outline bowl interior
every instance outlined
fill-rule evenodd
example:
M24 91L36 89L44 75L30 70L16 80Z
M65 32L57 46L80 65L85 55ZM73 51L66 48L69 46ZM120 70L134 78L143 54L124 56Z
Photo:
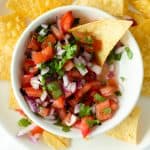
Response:
M73 129L69 132L66 133L62 131L60 127L54 126L52 122L47 121L37 116L33 113L30 110L25 102L23 97L20 92L20 84L21 68L22 62L24 59L24 53L26 49L26 45L28 41L31 31L33 31L42 23L48 22L56 19L56 16L60 16L69 10L73 11L74 16L77 17L81 18L81 23L83 23L88 22L93 20L97 20L101 18L113 18L113 17L106 13L97 9L83 6L71 6L61 7L54 10L48 12L41 16L30 24L24 32L17 43L13 57L11 69L12 84L15 96L20 106L30 119L34 121L35 123L43 128L48 131L58 135L71 138L75 138L82 137L79 130ZM131 33L128 32L122 39L122 41L125 45L129 46L132 51L134 55L132 60L129 60L126 54L124 52L122 59L117 63L118 69L118 80L120 81L120 85L122 90L122 95L119 99L120 103L120 107L116 114L115 114L113 118L105 122L100 126L93 131L90 136L96 135L97 134L102 133L110 129L119 124L122 120L126 118L129 113L131 112L137 101L140 93L143 77L143 68L142 61L139 49L136 42L131 34ZM121 82L120 79L122 76L126 78L124 82Z

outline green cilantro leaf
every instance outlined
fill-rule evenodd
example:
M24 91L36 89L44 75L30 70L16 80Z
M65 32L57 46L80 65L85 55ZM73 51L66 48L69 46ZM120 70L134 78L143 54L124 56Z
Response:
M42 43L45 39L46 37L47 36L43 36L39 35L37 38L37 41Z
M69 132L71 127L64 125L62 127L62 131L67 132Z
M112 111L110 107L106 108L105 109L104 107L103 112L105 115L107 114L110 114Z
M90 128L94 127L92 126L100 125L100 121L98 120L88 120L86 121Z
M129 47L125 47L125 50L129 59L132 59L133 57L133 53Z
M85 65L81 63L79 63L75 64L76 69L77 68L81 68L79 69L85 70L86 69Z
M98 101L102 102L106 100L106 98L97 93L94 95L94 99Z
M119 78L124 82L126 78L122 76Z
M86 43L91 44L93 43L93 41L92 37L88 35L88 36L85 37L84 40Z
M122 93L119 91L117 91L115 92L116 96L122 96Z
M18 121L18 125L21 127L26 127L32 123L28 120L29 119L23 118Z
M91 114L91 110L92 110L90 106L86 106L85 104L81 103L80 106L79 116L82 117L87 116Z

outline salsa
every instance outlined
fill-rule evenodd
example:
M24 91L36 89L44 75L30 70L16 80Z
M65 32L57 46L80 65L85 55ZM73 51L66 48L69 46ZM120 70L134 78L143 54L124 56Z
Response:
M22 72L21 92L31 111L43 118L53 121L57 125L61 126L64 132L70 131L72 127L77 128L82 132L83 137L85 137L97 126L101 125L105 121L113 117L119 106L118 98L121 94L118 83L115 62L114 60L120 59L121 55L114 53L114 49L110 54L102 68L97 61L97 52L99 52L102 45L101 41L92 36L92 33L77 33L73 36L68 30L79 24L79 18L74 18L72 11L69 11L59 18L54 22L42 24L34 31L32 32L26 49ZM120 44L118 43L116 47Z

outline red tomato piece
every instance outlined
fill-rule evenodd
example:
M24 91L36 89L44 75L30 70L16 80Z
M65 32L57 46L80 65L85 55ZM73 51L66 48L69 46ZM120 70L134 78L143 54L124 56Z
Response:
M23 68L26 73L29 73L30 72L30 68L34 67L35 65L34 61L30 59L26 59L23 65Z
M67 114L65 108L61 108L63 109L59 109L57 110L60 118L62 120L64 120Z
M45 117L49 115L50 111L50 109L48 108L40 107L40 111L38 113L43 117Z
M60 109L64 108L65 100L63 96L60 97L54 101L52 105L53 105L53 107Z
M74 19L72 12L73 11L69 11L63 15L60 20L61 25L62 29L64 32L68 32L68 30L72 27Z
M42 93L42 90L40 89L34 89L31 87L25 87L27 88L23 88L28 96L31 97L40 97Z
M49 34L42 44L41 46L42 48L43 49L49 46L48 45L50 42L53 46L56 42L56 39L54 35L53 34Z
M23 112L23 110L22 109L15 109L20 115L25 116L27 115Z
M42 134L44 130L40 127L38 126L36 126L31 132L32 135L38 134Z
M49 46L45 48L40 52L33 52L32 54L32 58L33 60L36 64L43 63L53 58L54 55L53 50L51 46Z
M93 50L97 52L101 50L102 46L102 42L99 40L94 39L94 41L92 45L93 46Z
M117 110L119 106L118 107L118 103L113 100L110 100L111 109L114 111L116 111Z
M68 62L67 60L67 64L66 62L64 66L65 71L69 71L74 67L74 63L70 60Z
M40 49L40 44L35 38L31 38L30 43L29 41L28 48L29 48L33 50L35 50L35 51Z
M25 74L27 75L23 75L21 79L22 87L25 87L30 86L30 81L33 76L32 74Z

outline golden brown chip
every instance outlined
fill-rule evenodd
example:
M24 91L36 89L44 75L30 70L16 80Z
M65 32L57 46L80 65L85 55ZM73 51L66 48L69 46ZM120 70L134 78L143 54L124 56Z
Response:
M5 16L0 16L0 49L6 52L7 54L7 50L9 54L11 50L12 52L12 50L14 46L14 45L22 32L25 28L26 24L24 20L25 19L19 16L17 15L19 14L13 13L14 14L10 14Z
M51 147L55 150L62 150L67 149L70 145L70 139L60 137L45 131L43 133L43 140L47 145Z
M150 76L149 78L147 77L145 78L144 79L142 91L142 95L145 96L149 96L150 94Z
M148 19L144 21L139 25L132 28L131 27L131 32L132 32L140 47L144 63L144 72L145 72L144 76L146 77L150 77L150 60L149 62L150 58L150 19Z
M140 108L136 107L135 108L131 114L119 125L106 133L108 135L115 138L131 143L135 143L133 144L137 143L138 133L138 126L140 115Z
M97 55L101 65L103 65L107 57L113 48L116 44L123 36L127 31L130 26L131 26L132 22L130 21L123 20L109 19L101 19L101 20L81 25L71 29L70 31L74 36L76 33L77 32L87 32L92 34L96 39L101 41L102 45L102 47L98 53Z
M58 0L18 0L20 1L16 0L8 0L7 5L8 8L16 12L22 16L28 17L32 19L33 19L41 15L42 13L55 8L60 6L67 5L72 3L72 0L60 0L62 1Z
M133 6L145 16L145 17L150 18L150 0L129 0Z
M17 102L13 92L12 87L10 91L9 102L9 108L15 110L20 108L18 103Z
M80 5L84 5L98 8L103 10L115 16L123 16L123 15L128 9L128 1L126 0L77 0L75 3L75 4Z

